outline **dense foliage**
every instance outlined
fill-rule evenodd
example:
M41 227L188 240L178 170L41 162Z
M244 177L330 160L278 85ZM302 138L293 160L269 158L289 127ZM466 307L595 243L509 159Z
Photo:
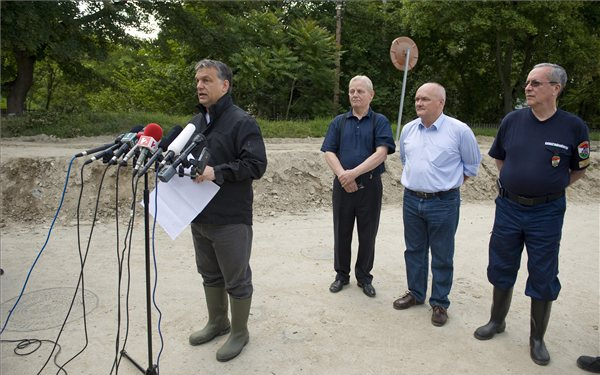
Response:
M347 107L346 87L350 78L358 73L371 76L376 92L373 107L396 122L403 76L390 62L389 47L396 37L409 36L419 48L419 62L408 74L403 112L403 123L414 117L413 96L419 85L428 81L438 81L448 89L446 112L472 124L485 123L497 124L505 113L523 104L522 82L533 65L540 62L555 62L565 67L569 75L567 87L560 100L560 107L578 114L593 127L600 127L600 37L600 3L580 1L492 1L470 2L442 1L176 1L152 2L130 1L81 2L71 1L41 2L2 1L2 97L11 99L24 76L23 61L32 69L31 84L22 97L26 108L73 112L140 111L190 116L197 102L193 82L193 64L204 57L224 60L234 69L234 96L237 103L262 119L280 120L328 118ZM127 32L134 25L147 25L161 30L156 37L148 40L131 38ZM341 6L341 77L336 77L336 6ZM340 88L340 103L333 102L336 79Z

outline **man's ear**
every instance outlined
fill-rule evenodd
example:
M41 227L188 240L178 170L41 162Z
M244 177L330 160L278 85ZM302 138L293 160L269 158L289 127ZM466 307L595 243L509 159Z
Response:
M553 86L555 91L554 92L554 96L559 96L562 91L562 85L560 84L556 84L554 85Z

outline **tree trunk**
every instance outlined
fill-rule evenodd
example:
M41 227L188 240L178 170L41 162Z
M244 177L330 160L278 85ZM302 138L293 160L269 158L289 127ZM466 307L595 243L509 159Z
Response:
M7 113L21 115L25 109L25 101L28 93L33 83L33 74L36 57L28 54L26 51L19 50L14 52L17 65L17 76L15 80L9 84L9 93L7 97Z
M56 74L55 71L51 65L49 63L48 68L48 72L47 89L46 102L45 109L48 110L50 109L50 105L53 92L54 88L54 83Z

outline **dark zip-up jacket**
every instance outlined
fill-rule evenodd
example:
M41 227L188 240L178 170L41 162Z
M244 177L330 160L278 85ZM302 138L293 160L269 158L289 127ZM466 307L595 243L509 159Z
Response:
M266 171L267 160L264 142L260 129L255 119L246 112L234 104L230 94L225 94L209 109L210 123L205 122L206 107L199 105L200 113L194 117L191 121L206 138L206 146L210 154L208 165L213 167L215 172L215 181L221 188L205 208L192 222L198 223L223 225L228 224L243 224L252 225L253 203L252 181L261 178Z

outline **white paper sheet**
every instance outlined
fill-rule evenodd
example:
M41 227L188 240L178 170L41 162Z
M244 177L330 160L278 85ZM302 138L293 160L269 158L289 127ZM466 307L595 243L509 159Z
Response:
M166 233L174 240L191 222L205 207L219 190L219 186L210 181L206 181L199 183L192 181L190 177L182 177L174 176L168 183L160 182L158 184L157 215L156 220ZM155 198L157 189L156 188L150 193L149 200L149 212L153 217L155 213Z

